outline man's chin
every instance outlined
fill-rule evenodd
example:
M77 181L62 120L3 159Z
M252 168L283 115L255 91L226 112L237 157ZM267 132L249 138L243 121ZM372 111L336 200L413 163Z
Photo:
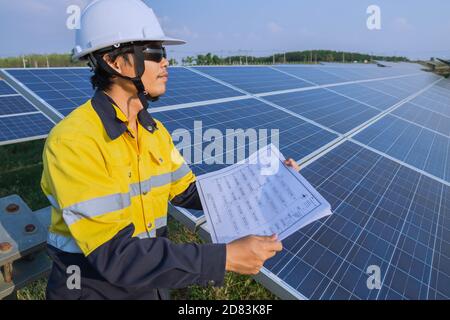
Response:
M159 91L149 92L149 97L156 98L158 98L164 95L166 91L167 90L163 90Z

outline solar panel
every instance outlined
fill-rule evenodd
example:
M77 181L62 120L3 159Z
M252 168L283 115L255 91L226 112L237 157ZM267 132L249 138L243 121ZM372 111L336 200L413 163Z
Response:
M311 86L311 84L267 67L195 67L194 69L246 91L253 94L267 92L298 88L307 87Z
M0 81L0 89L5 88L7 89L2 92L7 93L3 95L0 94L0 145L9 144L29 140L37 139L45 137L54 125L54 122L46 116L26 99L15 91L13 88L3 81Z
M450 162L446 159L450 159L450 139L446 136L393 116L387 115L358 134L353 138L358 141L404 162L444 180L450 181Z
M445 212L441 205L442 193L446 186L438 182L376 154L347 142L306 168L303 173L319 190L327 199L331 199L335 214L325 222L316 224L301 232L292 250L296 252L300 265L311 265L315 270L312 275L304 278L285 275L287 281L299 281L297 288L311 289L318 271L327 277L316 282L314 292L309 293L311 298L335 299L342 298L371 299L398 298L415 299L424 298L427 291L430 278L438 214ZM379 266L382 271L381 290L369 290L367 286L367 268L371 265ZM339 168L328 176L323 176L322 171L328 173L333 166ZM284 275L281 269L278 274Z
M93 93L92 87L89 81L90 73L88 68L51 68L47 69L6 69L5 71L30 90L46 102L61 114L65 116L71 112L75 108L82 104L92 97Z
M55 124L51 121L40 112L29 114L22 114L11 116L0 116L0 144L10 143L33 139L42 138L46 136L54 125Z
M282 94L269 96L265 96L264 99L316 122L324 126L343 134L355 128L380 113L380 110L358 102L324 89L317 89L306 91Z
M22 113L31 112L35 112L38 110L20 95L13 95L11 96L0 96L0 115L5 115Z
M5 81L1 80L0 81L0 96L3 95L12 94L16 94L15 90L6 83Z

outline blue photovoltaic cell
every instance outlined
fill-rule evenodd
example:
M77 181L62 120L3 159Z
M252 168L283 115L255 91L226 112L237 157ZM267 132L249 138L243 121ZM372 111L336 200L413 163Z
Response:
M4 115L15 114L30 112L37 112L38 110L20 95L15 95L13 96L0 96L0 115Z
M194 69L206 74L253 94L290 89L314 86L309 83L275 70L268 67L197 67Z
M267 143L271 142L270 138L275 129L279 131L280 149L285 155L296 159L302 158L330 142L337 137L336 135L267 105L255 99L242 100L197 107L159 112L154 114L155 118L161 121L171 133L177 129L186 129L190 132L194 133L194 121L202 121L203 132L210 128L219 130L225 137L227 130L248 129L254 129L259 137L264 137L258 134L267 130ZM207 164L203 162L199 165L195 164L195 159L191 156L193 168L196 174L214 171L225 166L221 164ZM242 160L248 157L250 149L247 139L244 148L239 149L242 153L239 159ZM203 150L211 142L197 142L191 141L194 146ZM223 162L234 163L238 160L236 152L229 162L221 152L220 157ZM235 136L228 134L226 143L237 142ZM257 148L256 144L252 144L251 148ZM226 145L224 141L224 150Z
M349 142L345 143L326 154L302 170L303 174L331 204L333 213L330 217L317 221L298 231L283 241L283 251L267 262L265 267L276 276L308 299L399 299L450 298L448 286L449 273L445 265L435 260L444 261L443 257L449 255L436 247L447 240L439 235L439 230L445 230L440 217L449 215L448 206L443 206L446 186L373 152ZM381 271L381 290L367 288L368 266L379 266ZM439 274L440 278L433 286L433 281Z
M450 138L450 108L448 108L449 116L431 110L433 107L430 102L427 107L423 107L416 105L412 103L407 103L394 111L393 114L402 118L420 125L440 133Z
M359 133L354 138L362 143L387 154L393 157L445 180L450 181L450 148L450 138L390 115L387 115Z
M0 117L0 140L1 142L13 140L40 136L43 135L47 135L51 129L54 125L50 120L40 113L23 115L16 116Z
M90 81L90 72L88 68L57 68L53 69L25 69L21 70L17 69L5 70L23 84L63 115L65 116L70 113L73 109L84 103L92 97L93 91Z
M4 81L0 80L0 97L1 95L12 94L17 94L17 92Z
M343 134L355 128L380 113L380 110L357 102L337 94L325 89L316 89L306 91L267 96L263 98L282 107L298 114L336 131Z
M151 107L157 107L203 101L216 99L233 97L238 96L242 96L243 94L230 88L187 69L178 67L176 68L169 68L169 79L167 85L167 91L157 102L151 103Z
M330 90L347 96L369 105L383 111L393 106L402 99L369 88L358 84L352 84L350 85L337 86L329 89Z

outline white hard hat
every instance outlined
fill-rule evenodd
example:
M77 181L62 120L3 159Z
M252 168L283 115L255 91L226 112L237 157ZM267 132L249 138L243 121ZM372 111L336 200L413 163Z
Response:
M165 45L173 45L184 44L186 41L170 38L165 35L153 10L140 0L96 0L90 4L83 10L80 21L80 28L76 30L76 43L72 53L75 60L80 59L98 50L123 43L142 41L161 41Z

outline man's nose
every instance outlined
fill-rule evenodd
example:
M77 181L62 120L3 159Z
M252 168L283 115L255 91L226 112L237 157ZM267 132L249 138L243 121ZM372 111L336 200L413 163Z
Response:
M167 68L170 64L168 59L167 58L163 58L161 61L161 66L165 68Z

